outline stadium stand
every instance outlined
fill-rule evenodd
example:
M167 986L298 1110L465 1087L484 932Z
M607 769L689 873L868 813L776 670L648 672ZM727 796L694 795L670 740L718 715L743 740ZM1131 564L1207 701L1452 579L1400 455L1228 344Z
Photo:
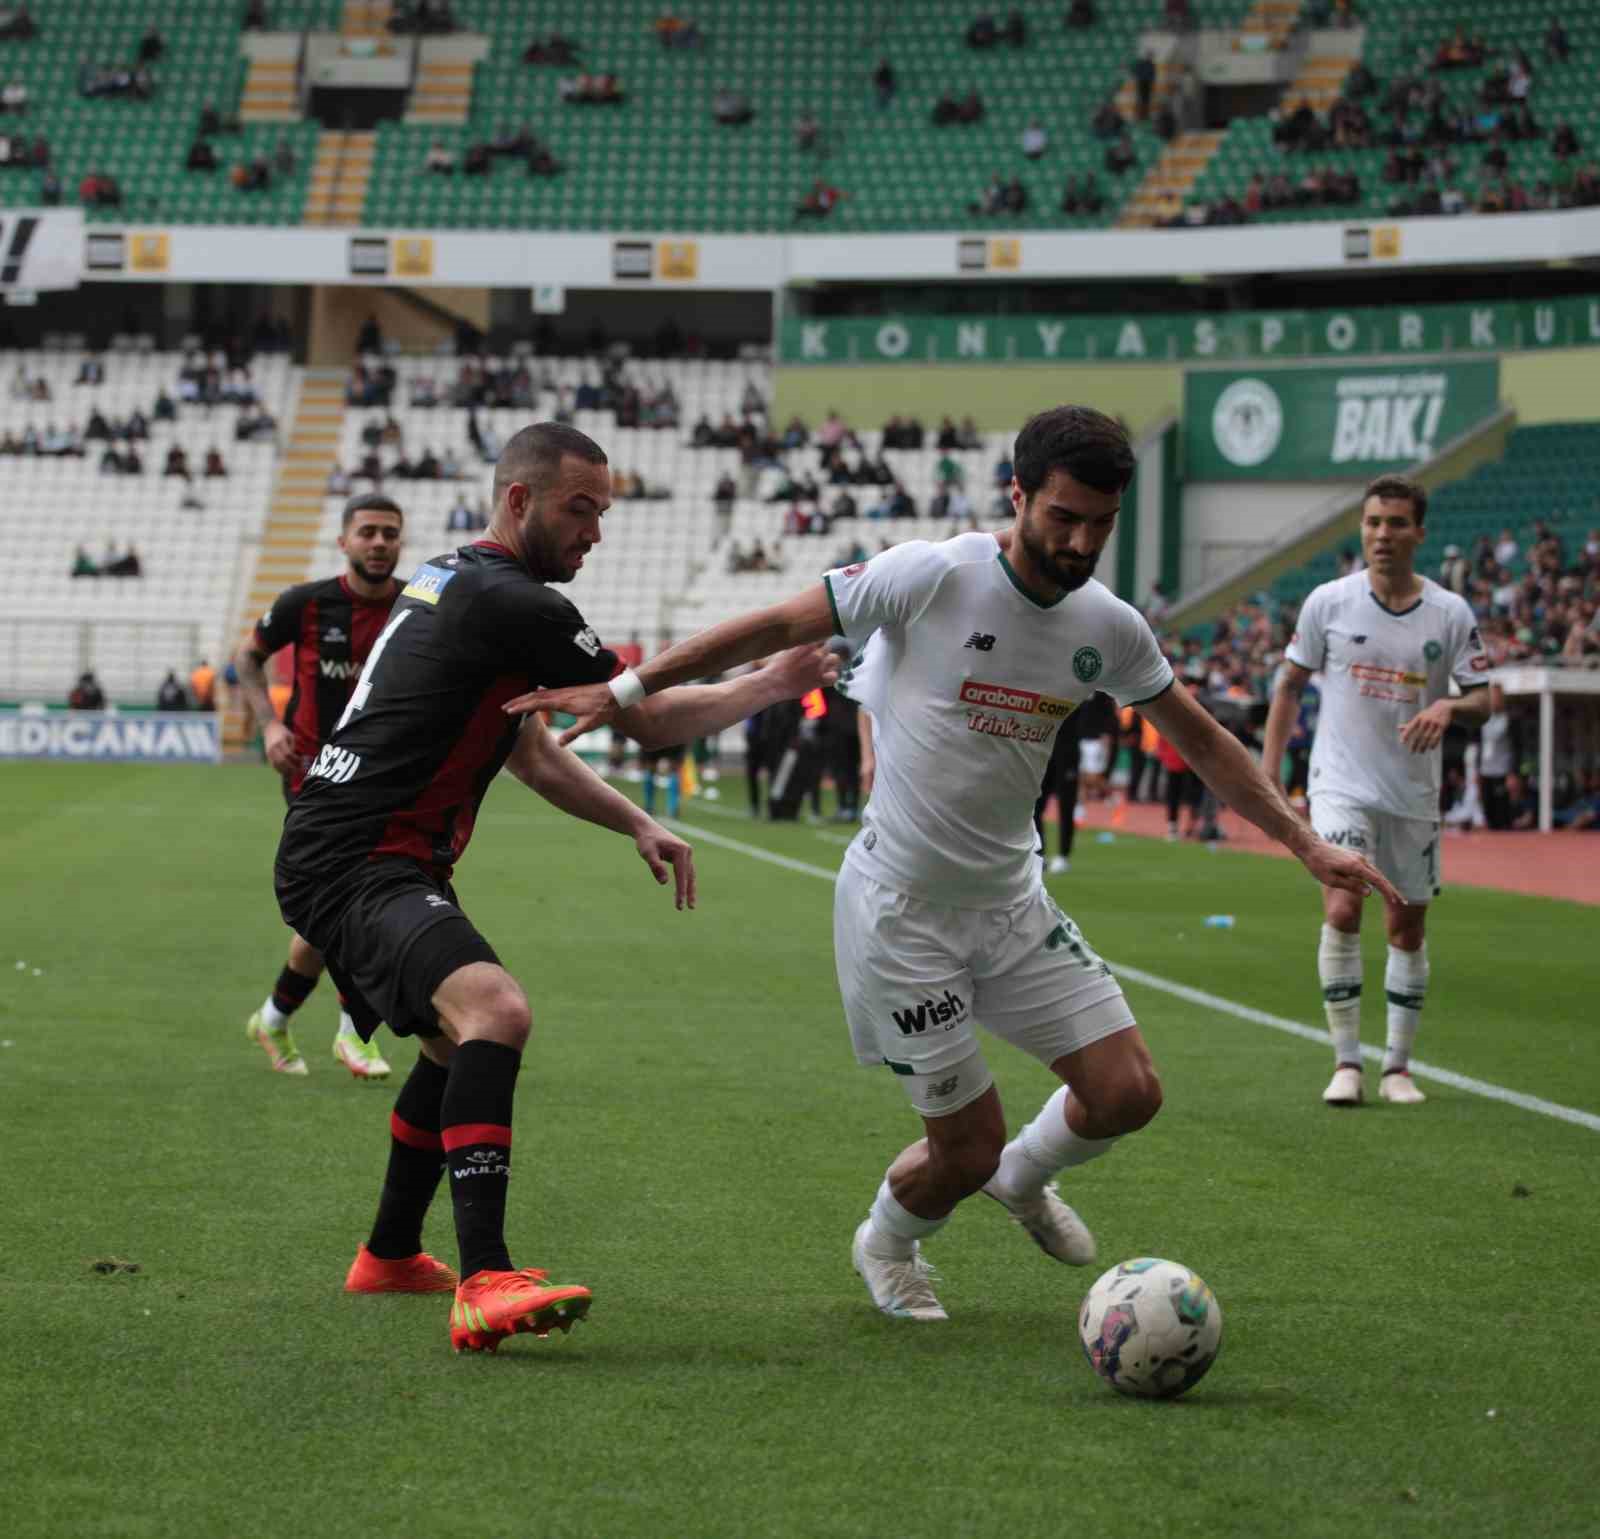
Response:
M38 35L30 40L0 40L0 81L20 81L31 94L26 114L0 116L0 132L48 140L50 163L0 167L0 203L15 206L48 202L46 180L53 170L61 185L60 202L84 202L88 218L102 222L159 219L170 222L286 225L298 222L318 136L315 123L237 124L237 111L247 64L240 48L239 9L232 5L199 6L174 0L77 0L38 12ZM212 103L221 121L239 130L209 136L219 166L213 171L189 171L185 166L204 102ZM327 24L338 12L337 0L294 0L274 7L275 22L282 26ZM293 171L273 170L267 187L246 189L233 185L230 172L265 158L269 166L283 143L296 157ZM146 30L158 30L164 49L149 65L148 96L136 95L131 79ZM82 196L82 182L89 176L109 176L121 194L116 203L94 204ZM85 75L103 71L111 81L126 73L131 84L112 95L84 96Z
M0 544L6 551L10 582L5 620L0 626L0 672L6 692L59 699L82 668L93 667L111 698L149 698L168 668L191 668L190 647L217 658L232 624L246 548L262 528L273 479L276 448L268 436L236 441L239 418L256 407L183 403L177 385L188 355L175 352L106 355L103 384L76 385L89 352L70 350L6 353L7 388L0 396L0 465L7 493L0 501ZM135 444L144 463L141 474L107 474L100 467L106 441L82 441L83 455L16 453L25 434L44 435L53 427L81 438L92 412L119 423L137 411L150 418L148 440ZM250 381L265 412L280 417L295 372L282 356L259 355L250 363ZM71 575L80 548L100 567L111 552L137 551L143 575L123 579ZM173 446L185 451L192 479L162 473ZM162 392L178 401L175 421L154 421L153 404ZM18 396L18 378L46 382L49 401ZM226 477L203 477L204 458L215 447L228 467ZM190 495L199 506L181 506Z
M1274 140L1303 99L1320 107L1318 95L1289 89L1276 116L1234 120L1174 223L1204 222L1221 208L1224 221L1234 216L1223 200L1231 199L1250 220L1263 222L1571 206L1600 201L1594 166L1600 123L1600 99L1593 90L1595 53L1600 47L1600 15L1591 7L1566 7L1567 57L1545 46L1553 8L1533 0L1415 4L1408 0L1367 0L1355 9L1364 29L1360 61L1371 81L1358 95L1355 72L1344 79L1341 112L1357 107L1369 124L1363 131L1355 118L1338 143L1329 134L1328 111L1320 111L1308 141L1291 147ZM1525 99L1537 129L1537 137L1514 137L1517 97L1511 86L1519 48L1530 66ZM1357 196L1336 202L1302 185L1309 173L1355 177ZM1264 192L1276 175L1285 178L1284 205L1253 207L1251 180L1259 175ZM1479 62L1440 66L1440 54L1460 29ZM1554 136L1562 123L1570 124L1577 138L1577 153L1558 155ZM1408 102L1398 142L1391 142L1397 100ZM1497 171L1490 158L1504 152L1504 167Z

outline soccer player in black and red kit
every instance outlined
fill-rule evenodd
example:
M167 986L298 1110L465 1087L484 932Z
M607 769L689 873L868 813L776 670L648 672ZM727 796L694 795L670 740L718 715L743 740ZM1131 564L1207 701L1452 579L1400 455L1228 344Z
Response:
M348 568L338 576L293 586L279 595L236 655L235 664L244 696L261 723L266 757L282 778L284 797L291 806L317 753L344 711L369 652L388 621L401 587L394 576L403 537L403 514L393 499L372 492L352 498L344 509L339 544ZM321 954L297 934L271 993L247 1023L247 1033L265 1051L274 1070L303 1077L309 1070L289 1028L289 1019L315 987L325 965ZM381 1080L391 1072L371 1037L378 1020L364 1018L365 1003L341 997L340 1023L333 1045L334 1056L359 1080ZM293 689L281 723L273 709L264 668L271 655L287 645L293 647Z
M481 800L503 766L560 810L629 836L659 883L674 882L677 908L694 906L695 889L691 850L554 741L539 718L506 714L505 704L534 686L613 681L620 702L633 678L551 584L570 581L601 537L601 517L611 498L609 467L602 448L572 427L543 423L510 439L495 468L493 521L483 539L419 565L401 595L340 720L320 750L285 821L274 879L284 921L324 954L333 980L399 1035L416 1035L421 1050L390 1116L390 1155L375 1223L345 1279L347 1292L456 1292L449 1332L456 1351L492 1349L515 1332L565 1330L590 1307L589 1289L512 1266L504 1234L514 1088L532 1017L525 994L463 912L449 879L471 835ZM768 704L831 681L836 665L818 648L796 648L762 670L726 684L667 691L621 712L623 728L647 749L718 731ZM460 1257L460 1275L421 1250L422 1220L447 1167Z

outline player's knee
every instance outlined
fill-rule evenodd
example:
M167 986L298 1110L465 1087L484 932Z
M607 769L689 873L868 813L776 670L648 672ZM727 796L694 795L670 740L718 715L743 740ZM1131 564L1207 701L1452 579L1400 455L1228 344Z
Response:
M1159 1077L1152 1065L1142 1064L1136 1066L1112 1087L1102 1112L1103 1117L1120 1135L1133 1132L1147 1125L1158 1114L1163 1102L1163 1092Z
M485 1038L521 1050L531 1032L531 1010L520 988L508 979L497 987L484 990L473 1003L463 1024L462 1036Z

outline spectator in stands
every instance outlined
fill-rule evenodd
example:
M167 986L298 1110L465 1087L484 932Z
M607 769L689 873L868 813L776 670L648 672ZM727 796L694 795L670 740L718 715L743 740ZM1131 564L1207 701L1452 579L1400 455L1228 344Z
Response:
M62 184L60 178L54 170L50 169L45 172L40 183L40 200L42 204L49 206L59 205L62 198Z
M533 38L527 46L522 56L524 63L531 65L553 65L564 66L576 64L578 60L579 44L559 33L553 33L546 39Z
M931 120L937 126L942 126L959 121L960 109L959 104L953 92L945 91L936 101L931 111Z
M1019 8L1014 7L1008 11L1002 31L1002 37L1009 46L1019 49L1027 45L1027 26L1025 17Z
M152 22L141 37L138 47L137 56L140 64L150 64L160 59L164 52L164 40L157 26Z
M214 171L218 165L218 159L210 142L204 138L197 138L191 146L186 158L186 170Z
M106 705L105 695L92 669L82 673L68 698L68 707L74 710L97 711L104 710Z
M447 148L441 140L436 138L431 143L424 160L424 170L438 174L452 174L456 166L456 157L453 151Z
M969 125L981 121L985 115L985 107L976 89L972 88L957 106L957 118L962 124Z
M1164 0L1163 11L1163 20L1166 27L1173 30L1188 30L1194 26L1194 19L1189 6L1189 0Z
M174 670L170 670L158 689L156 697L156 707L159 711L168 712L187 711L189 703L183 687L177 678Z
M1102 140L1113 140L1124 132L1124 121L1117 107L1114 96L1108 96L1097 111L1091 123L1091 129L1095 136Z
M1049 146L1049 136L1041 124L1035 119L1028 122L1020 137L1020 147L1025 157L1031 159L1037 159L1045 153Z
M243 161L230 168L229 177L231 185L242 191L263 191L271 186L271 167L263 155L248 161Z
M1071 0L1064 19L1064 25L1070 29L1086 29L1096 25L1098 18L1093 0Z
M73 385L84 385L97 386L104 383L105 373L103 361L94 355L88 355L82 361Z
M87 207L114 207L120 205L121 199L120 187L114 178L102 171L95 170L85 175L79 183L79 200Z
M29 102L29 92L27 86L20 80L13 78L0 91L0 109L10 113L22 114L26 112Z
M968 211L976 215L987 216L999 214L1005 210L1006 185L1000 172L996 170L975 202L968 204Z
M1557 63L1565 63L1570 56L1570 42L1566 31L1559 17L1553 15L1544 37L1544 51L1551 60Z
M748 123L753 119L754 113L749 99L740 91L725 87L716 91L713 100L712 111L715 121L725 126L740 126Z
M275 144L272 160L272 168L278 176L287 176L292 174L296 167L297 159L293 146L287 138L280 137Z
M265 0L247 0L242 23L242 30L266 30L270 27Z
M1136 163L1136 155L1130 138L1125 129L1119 136L1116 142L1110 145L1105 152L1105 167L1112 175L1121 176Z
M897 79L895 71L887 59L880 59L872 77L876 103L880 110L887 108L892 102L897 90Z
M553 153L548 146L536 139L529 151L526 160L528 176L543 178L552 178L562 174L565 165Z
M213 445L207 451L204 463L204 476L208 478L226 477L228 473L226 466L220 451Z
M72 567L69 575L73 578L98 576L98 568L85 547L80 543L76 548Z
M142 562L134 546L130 544L126 553L102 566L102 575L118 577L142 577Z
M1579 139L1570 121L1562 120L1556 127L1551 145L1552 152L1558 160L1567 159L1577 154L1581 148Z
M845 194L840 190L818 177L796 207L795 217L822 219L827 217Z
M1132 63L1130 71L1135 86L1137 116L1142 121L1148 119L1157 72L1155 61L1148 52L1141 50Z
M491 158L488 144L482 140L469 143L462 161L462 173L467 176L488 175L491 169Z
M175 443L168 448L163 471L163 477L177 476L189 480L190 473L185 452L181 446Z
M1520 553L1520 547L1509 527L1503 527L1493 548L1494 563L1502 567L1507 567L1516 562Z
M966 46L972 49L985 49L995 46L998 41L999 33L993 12L982 12L968 26L965 36Z
M796 122L795 135L797 148L802 152L809 152L817 147L821 129L820 120L808 109L804 109Z

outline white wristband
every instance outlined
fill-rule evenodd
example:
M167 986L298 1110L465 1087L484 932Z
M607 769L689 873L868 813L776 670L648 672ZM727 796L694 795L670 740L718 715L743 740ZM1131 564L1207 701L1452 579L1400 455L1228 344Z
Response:
M627 709L642 702L646 697L647 691L637 674L632 668L626 668L607 682L608 686L619 707Z

